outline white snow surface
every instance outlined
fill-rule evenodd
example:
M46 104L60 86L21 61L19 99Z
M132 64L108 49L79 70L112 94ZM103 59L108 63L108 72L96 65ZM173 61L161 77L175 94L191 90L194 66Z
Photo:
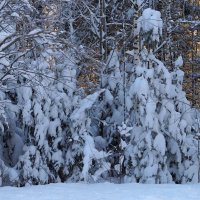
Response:
M70 183L64 184L59 183L57 184L53 184L42 186L33 186L20 188L8 187L4 187L0 188L0 199L3 200L58 200L200 200L200 184L192 185L176 185L170 184L166 185L146 184L113 184L109 183L89 184L80 183L74 184Z

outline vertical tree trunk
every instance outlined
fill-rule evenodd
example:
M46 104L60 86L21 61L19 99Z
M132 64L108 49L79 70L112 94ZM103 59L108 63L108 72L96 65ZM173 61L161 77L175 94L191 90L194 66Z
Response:
M107 33L106 16L106 7L105 0L100 0L100 48L101 58L103 62L106 62L107 56Z
M138 65L139 61L139 53L140 49L139 44L139 35L137 21L139 17L139 7L137 3L137 1L134 1L133 5L134 11L134 41L133 45L134 53L134 65Z
M99 24L100 30L99 29L100 35L100 49L101 59L102 65L106 65L105 64L107 60L107 32L106 15L106 7L105 0L101 0L99 1L100 11L100 26ZM100 72L100 88L103 88L103 82L102 82L104 74L104 66L101 67ZM103 122L100 122L99 128L100 130L100 135L103 136L104 129L104 125ZM100 100L102 100L102 94L100 97ZM102 112L102 116L103 118L103 114Z
M167 60L169 60L169 62L171 70L173 70L173 60L172 45L172 23L171 8L172 2L173 1L169 0L167 2L167 11L166 15L167 25L166 23L167 27L167 42L168 40L167 45Z

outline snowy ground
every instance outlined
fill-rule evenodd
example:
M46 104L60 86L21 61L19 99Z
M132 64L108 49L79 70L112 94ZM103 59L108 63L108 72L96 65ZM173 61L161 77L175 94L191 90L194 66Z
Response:
M92 185L84 184L52 184L44 186L37 186L22 188L18 188L6 187L0 188L0 200L200 200L200 185L153 185L131 184L121 184L121 185L106 183L101 184L90 184Z

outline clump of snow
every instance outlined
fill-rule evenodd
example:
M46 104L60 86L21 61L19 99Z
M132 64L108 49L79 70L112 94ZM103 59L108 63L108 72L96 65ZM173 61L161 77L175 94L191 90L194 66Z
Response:
M158 11L154 10L150 8L148 8L144 10L141 17L138 20L138 27L139 31L141 30L146 33L152 31L151 37L153 41L155 41L159 42L159 38L161 34L162 36L162 31L163 23L161 17L161 13Z
M147 100L147 99L149 92L149 86L147 80L142 76L137 78L136 79L134 83L131 87L129 93L129 94L132 98L133 95L137 95L139 100L143 102L146 102Z
M35 35L42 32L42 30L38 28L36 29L35 29L29 32L28 35Z
M175 67L179 67L183 66L183 60L182 56L179 56L177 60L175 62Z
M154 142L154 148L159 152L160 152L163 157L165 154L166 148L166 144L164 136L162 134L158 134L155 139Z
M145 127L149 128L153 128L154 123L154 119L156 107L156 102L153 100L149 98L146 105L146 116L145 123Z
M118 126L118 130L119 130L121 136L125 135L126 136L130 136L130 132L133 128L134 127L129 127L124 123L122 123L122 126Z
M83 166L82 175L85 181L88 181L88 174L90 166L92 163L92 159L101 159L106 157L110 154L106 154L105 152L96 150L93 138L90 136L86 134L85 135L85 142L84 153ZM108 165L108 168L103 168L103 171L101 168L96 172L94 176L93 177L96 181L101 174L102 173L110 168Z
M105 91L104 89L102 90L101 90L97 92L96 92L93 94L89 95L84 99L80 102L80 104L79 108L76 109L71 115L71 120L75 120L73 121L79 120L80 122L80 120L85 118L85 111L89 109L95 102L101 93Z

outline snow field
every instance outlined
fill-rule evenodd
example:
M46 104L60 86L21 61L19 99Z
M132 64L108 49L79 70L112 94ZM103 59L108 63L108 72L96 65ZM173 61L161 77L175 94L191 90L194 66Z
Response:
M9 187L4 187L0 188L0 200L200 200L200 185L179 185L167 184L160 185L138 184L113 184L109 183L91 184L77 183L79 184L53 184L42 186L35 186L19 188Z

